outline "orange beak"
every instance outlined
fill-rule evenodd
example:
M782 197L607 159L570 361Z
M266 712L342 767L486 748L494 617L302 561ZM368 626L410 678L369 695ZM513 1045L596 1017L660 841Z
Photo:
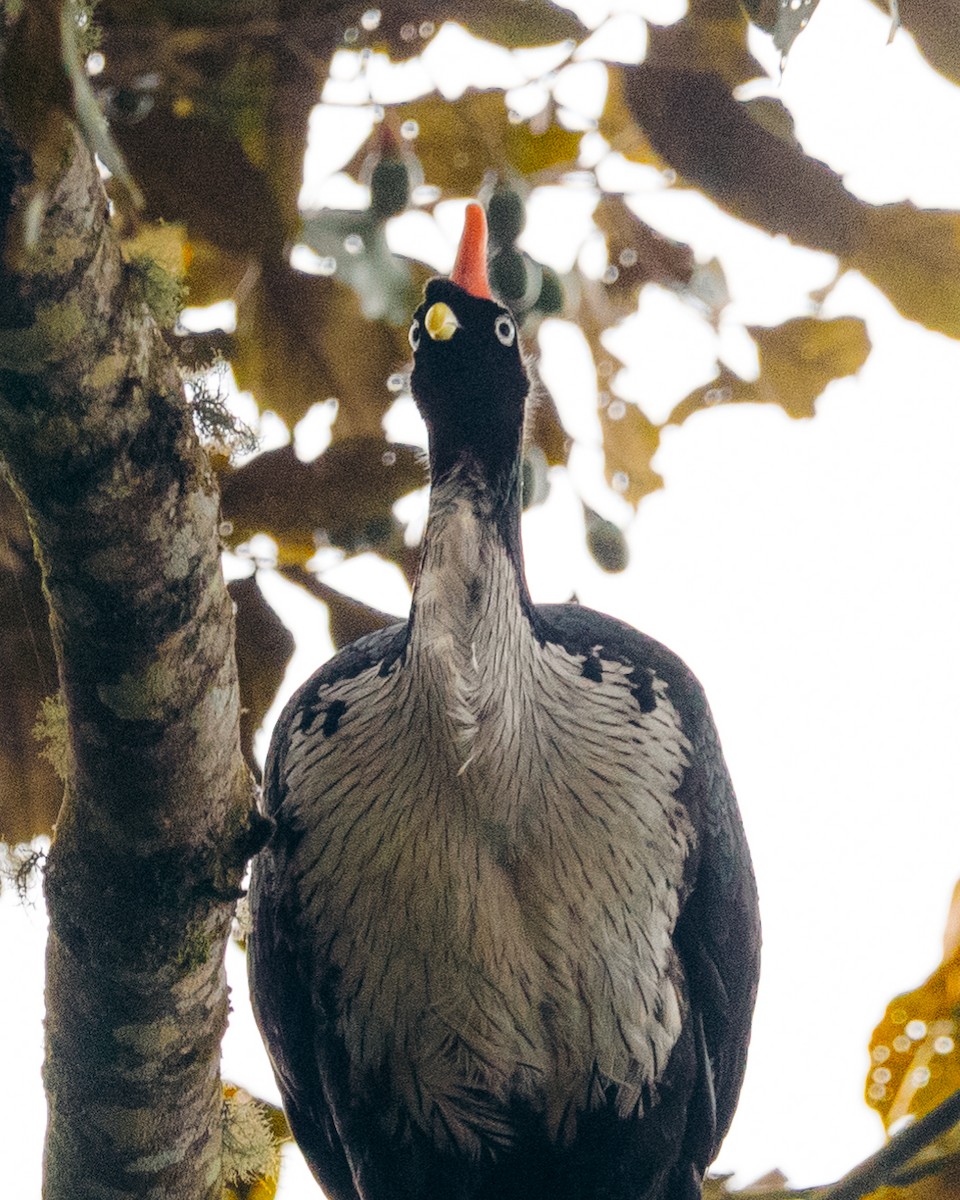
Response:
M484 209L478 202L472 201L466 208L465 223L454 267L449 279L477 298L492 299L487 272L487 223Z

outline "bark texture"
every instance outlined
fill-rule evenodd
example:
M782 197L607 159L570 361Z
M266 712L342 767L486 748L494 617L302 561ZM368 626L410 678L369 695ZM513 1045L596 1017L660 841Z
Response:
M245 859L255 840L251 784L240 753L232 607L220 573L217 487L196 436L175 366L108 223L106 198L92 156L66 121L28 151L11 132L0 130L0 447L7 474L27 513L43 576L69 733L66 793L45 875L49 913L45 1081L49 1102L44 1191L46 1198L214 1198L221 1190L219 1045L228 1009L222 954Z

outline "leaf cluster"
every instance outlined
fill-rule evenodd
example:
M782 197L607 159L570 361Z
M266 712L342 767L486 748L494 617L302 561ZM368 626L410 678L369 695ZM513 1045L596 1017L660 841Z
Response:
M417 558L393 507L425 480L416 450L387 442L382 420L405 387L406 323L430 268L392 252L392 223L414 214L425 222L445 198L481 195L491 212L491 276L534 340L541 321L558 318L576 323L587 338L597 371L598 417L609 487L632 507L663 484L654 462L663 430L734 403L774 404L794 419L809 419L825 386L860 369L871 349L862 320L821 315L822 294L778 326L749 326L759 365L756 378L743 378L725 364L658 422L618 391L620 376L605 335L633 315L645 287L667 288L709 324L730 319L722 261L706 261L635 214L627 196L600 188L594 163L610 154L653 172L666 190L698 189L738 219L836 256L838 272L859 269L885 291L902 313L952 336L960 335L960 218L954 213L870 205L848 192L838 174L802 152L786 108L776 99L739 100L739 85L764 76L747 43L751 21L770 31L785 54L817 6L694 0L682 20L649 29L644 62L604 65L607 93L595 112L573 112L559 100L564 72L589 53L589 34L573 15L543 0L509 6L438 0L429 12L403 2L358 14L337 5L178 4L167 0L101 0L95 33L88 8L8 7L0 99L15 129L32 145L48 145L51 172L63 120L76 120L113 170L114 218L127 235L129 282L181 354L196 422L220 469L224 545L240 552L260 533L274 539L278 569L327 602L338 641L388 619L324 585L309 568L318 548L345 556L373 550L413 578ZM8 547L0 584L11 592L0 640L7 679L22 681L0 729L0 769L30 784L1 790L0 835L14 841L50 828L58 794L30 734L41 697L53 691L52 656L27 536L10 504L0 510ZM375 63L398 70L425 52L447 19L509 51L540 46L537 57L517 55L536 100L518 113L503 90L467 88L454 100L436 90L387 103L362 84ZM312 109L333 80L354 71L371 133L341 164L366 208L302 210L299 200ZM558 272L524 248L529 197L542 188L591 189L594 232L606 263ZM234 586L248 749L289 656L290 643L253 582ZM292 429L317 405L336 405L329 448L308 464L288 448L254 456L253 434L232 414L224 375L205 367L227 362L237 385ZM565 464L573 442L546 390L527 423L526 503L538 503L549 493L550 470ZM901 16L933 67L956 79L955 46L922 6L901 4ZM583 505L583 532L590 553L608 571L627 564L622 524ZM199 334L174 323L187 296L194 307L231 300L236 323Z

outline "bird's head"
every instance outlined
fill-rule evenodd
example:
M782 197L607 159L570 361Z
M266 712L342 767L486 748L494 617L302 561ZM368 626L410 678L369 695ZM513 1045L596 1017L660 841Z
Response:
M487 225L483 207L473 202L467 207L466 220L456 263L449 279L432 279L427 285L424 300L414 315L409 332L414 354L414 366L411 378L412 393L429 430L434 478L444 475L466 459L473 459L492 482L515 474L518 465L525 404L530 385L520 349L517 324L509 310L492 299L486 269Z

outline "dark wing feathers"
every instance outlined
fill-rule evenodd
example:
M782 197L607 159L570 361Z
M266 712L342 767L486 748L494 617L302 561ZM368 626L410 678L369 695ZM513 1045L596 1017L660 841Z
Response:
M678 923L676 941L694 990L699 999L708 1051L713 1065L717 1105L717 1147L722 1142L733 1116L745 1068L751 1018L757 989L761 935L755 879L737 805L710 714L700 732L703 742L695 742L696 762L704 772L704 824L701 854L696 886Z
M358 1200L351 1172L327 1099L326 1083L322 1076L319 1050L326 1042L322 998L313 995L307 976L307 966L297 955L305 936L291 907L293 898L288 866L289 840L297 834L282 821L268 846L259 856L250 891L250 904L257 935L249 941L248 964L254 1009L270 1053L293 1133L330 1200ZM269 815L276 816L285 796L286 758L292 730L322 711L322 693L337 682L349 679L379 662L392 663L404 650L407 626L401 623L373 633L350 645L329 661L294 694L278 721L264 773L264 808ZM282 990L267 983L269 979L285 981Z
M306 1158L322 1183L329 1200L357 1200L351 1172L326 1099L316 1053L318 1012L296 951L301 935L288 908L289 889L275 877L285 864L270 848L261 854L249 896L257 931L248 948L248 967L254 1011L269 1051L291 1129ZM257 984L259 979L283 979L283 991L274 986Z
M693 760L677 796L689 810L700 843L692 866L692 889L677 925L675 941L688 980L693 1021L702 1031L700 1051L701 1070L711 1076L701 1080L703 1113L689 1115L687 1148L702 1170L711 1162L730 1125L742 1081L759 970L760 930L756 888L748 849L733 790L706 697L697 679L677 656L654 639L613 618L573 605L542 605L535 610L541 638L561 644L571 653L592 655L599 643L598 655L632 664L637 675L651 670L668 684L668 693L683 720L685 732L693 747Z

